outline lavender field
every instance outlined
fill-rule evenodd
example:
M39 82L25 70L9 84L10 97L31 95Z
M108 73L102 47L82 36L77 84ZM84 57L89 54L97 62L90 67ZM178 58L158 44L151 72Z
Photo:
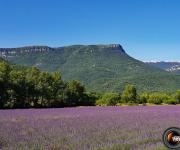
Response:
M143 150L163 150L165 148L161 140L163 131L167 128L173 126L180 126L180 106L135 106L131 107L84 107L70 108L48 109L44 109L0 110L0 149L7 150L73 150L130 150L130 149L134 150L138 149Z

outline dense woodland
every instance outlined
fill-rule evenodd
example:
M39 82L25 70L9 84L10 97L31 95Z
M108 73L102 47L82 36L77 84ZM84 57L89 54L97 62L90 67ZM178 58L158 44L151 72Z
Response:
M28 108L51 107L60 107L83 106L91 106L95 105L106 106L126 104L144 104L148 103L161 104L165 103L168 104L176 104L180 103L180 90L173 93L153 93L145 92L138 94L134 85L128 84L125 88L123 92L115 93L102 93L98 94L93 92L87 92L84 85L80 82L75 80L67 82L63 81L61 77L61 73L57 72L50 73L45 71L42 71L36 67L27 67L29 68L9 64L9 63L1 59L0 64L0 108Z
M58 72L51 73L40 71L37 67L25 68L19 68L10 65L4 61L0 63L0 108L18 108L41 107L63 107L67 106L88 105L93 105L96 97L92 94L85 91L85 87L78 81L64 82L61 78L61 74Z

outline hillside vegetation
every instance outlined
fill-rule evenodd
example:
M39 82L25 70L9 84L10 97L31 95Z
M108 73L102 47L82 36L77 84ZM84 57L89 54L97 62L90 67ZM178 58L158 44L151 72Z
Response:
M43 70L51 72L56 71L60 71L62 74L62 78L67 81L70 80L80 80L86 85L88 90L102 92L113 92L122 91L124 87L127 83L136 85L138 91L166 91L171 92L180 89L180 75L175 75L154 67L148 65L129 56L123 49L120 45L116 44L112 44L110 45L77 45L57 48L53 48L42 46L35 46L18 48L8 49L0 49L1 56L12 63L24 65L29 66L36 66Z
M26 67L15 65L10 64L2 59L0 59L0 108L26 108L49 107L58 107L81 106L86 106L95 105L106 106L126 104L134 105L135 104L145 104L147 103L160 104L164 103L169 104L180 104L180 90L175 91L172 93L155 93L150 92L138 93L134 85L127 84L123 92L119 91L120 92L112 93L108 92L103 94L101 93L94 93L86 91L85 86L80 82L75 80L67 82L62 80L60 72L54 72L50 73L45 71L42 71L36 67Z

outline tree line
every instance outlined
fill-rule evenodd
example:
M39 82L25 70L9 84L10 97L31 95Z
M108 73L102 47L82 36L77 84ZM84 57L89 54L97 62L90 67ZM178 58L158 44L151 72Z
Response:
M59 72L49 73L45 71L42 71L36 67L26 68L18 68L9 64L3 60L0 64L0 108L19 108L42 107L64 107L71 106L90 105L94 105L96 97L93 93L88 93L83 85L78 81L73 81L67 82L63 81Z
M51 73L44 71L42 71L36 67L30 67L28 68L12 65L5 61L0 61L0 108L31 108L54 107L61 107L84 106L92 106L96 105L105 106L117 105L126 103L127 104L144 104L149 103L160 104L164 103L171 104L176 104L180 103L180 90L172 94L162 93L151 93L145 92L138 95L136 89L134 85L127 85L122 93L109 93L99 94L92 92L87 92L85 86L80 82L75 80L67 82L62 80L60 72L55 72Z
M101 96L96 102L96 105L103 106L112 106L125 104L132 105L141 104L145 105L150 104L154 104L158 105L165 104L180 104L180 90L177 90L177 91L173 93L157 92L143 92L139 94L138 94L135 86L130 84L127 84L123 92L121 94L117 93L106 93Z

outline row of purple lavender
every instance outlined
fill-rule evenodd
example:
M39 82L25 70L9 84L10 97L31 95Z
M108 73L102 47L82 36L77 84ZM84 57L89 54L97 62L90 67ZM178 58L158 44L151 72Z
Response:
M0 110L0 149L13 149L24 150L28 149L35 150L108 150L110 149L115 150L123 149L127 150L130 149L134 150L139 149L150 150L157 149L161 150L165 148L162 142L162 134L165 129L172 126L180 126L180 106L144 106L122 107L83 107L71 108L49 109L32 109Z

